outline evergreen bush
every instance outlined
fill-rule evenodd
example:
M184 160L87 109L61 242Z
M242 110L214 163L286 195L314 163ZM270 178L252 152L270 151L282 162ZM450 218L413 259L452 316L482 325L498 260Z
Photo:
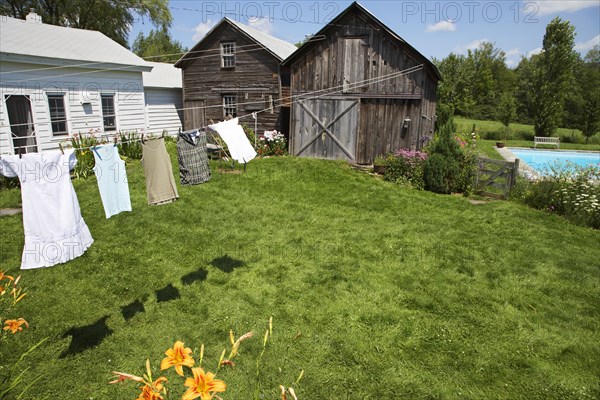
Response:
M437 138L433 141L427 150L429 156L424 165L424 183L425 189L433 192L447 194L461 192L459 193L469 194L472 188L477 169L476 135L471 139L465 140L454 135L454 122L451 117L444 124L440 125Z

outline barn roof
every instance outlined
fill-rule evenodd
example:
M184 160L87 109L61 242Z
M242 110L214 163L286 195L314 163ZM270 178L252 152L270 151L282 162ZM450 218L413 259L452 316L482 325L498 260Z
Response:
M101 65L119 65L128 66L122 70L133 71L148 71L152 68L148 63L127 49L98 31L80 29L58 26L42 23L38 16L24 20L3 16L0 20L0 51L2 61L13 61L40 64L59 65L75 65L86 68L97 68Z
M441 74L433 62L423 55L376 17L364 7L355 1L347 8L315 34L312 37L326 36L329 29L336 26L346 15L354 11L357 11L368 17L372 23L385 32L395 40L411 50L422 60L424 64L430 68L438 79L442 79ZM308 40L295 52L282 62L282 66L289 66L310 50L316 41Z
M181 70L174 67L174 65L169 63L148 62L153 68L151 72L143 72L143 86L153 88L169 88L182 89L182 81Z
M261 46L281 61L285 59L298 49L296 46L290 43L267 34L256 29L225 17L214 27L190 50L174 65L180 68L184 62L203 46L204 42L209 38L214 31L224 24L228 24L247 37Z

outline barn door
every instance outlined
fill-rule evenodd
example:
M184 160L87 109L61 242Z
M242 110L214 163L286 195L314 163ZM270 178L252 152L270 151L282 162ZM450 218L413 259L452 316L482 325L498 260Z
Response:
M304 99L296 102L293 106L294 129L293 140L293 153L297 156L302 156L331 159L344 159L355 163L356 156L356 144L359 122L359 100L355 99Z
M185 101L184 112L184 130L191 130L203 127L205 126L205 117L204 100L198 100L196 101Z
M343 92L346 93L356 93L367 92L368 86L363 84L366 78L366 65L368 44L361 38L345 38L344 41L345 45L344 50L344 69Z

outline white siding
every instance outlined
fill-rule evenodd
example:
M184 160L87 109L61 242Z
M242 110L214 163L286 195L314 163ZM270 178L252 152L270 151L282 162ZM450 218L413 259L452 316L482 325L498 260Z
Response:
M5 107L5 95L29 95L31 100L39 150L57 149L58 143L68 138L64 136L53 136L51 128L48 104L46 94L60 92L65 94L65 104L68 121L67 125L69 134L84 134L94 130L99 134L103 133L103 126L100 93L115 93L115 108L118 131L131 131L145 128L145 104L142 77L142 72L112 71L96 71L79 68L53 68L41 69L45 66L11 62L1 62L0 69L3 73L0 88L0 152L12 152L9 122Z
M154 88L145 88L145 95L147 118L147 132L154 133L162 133L165 129L171 134L177 133L182 126L182 89Z

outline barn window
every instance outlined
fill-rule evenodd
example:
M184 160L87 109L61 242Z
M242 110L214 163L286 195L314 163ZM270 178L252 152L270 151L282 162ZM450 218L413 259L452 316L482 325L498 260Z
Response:
M104 131L114 131L117 129L116 124L116 119L114 99L114 95L110 94L101 94L101 101L102 109L103 123Z
M228 116L235 117L237 116L236 105L236 96L234 95L224 95L223 98L223 111L224 117Z
M52 132L54 136L61 135L68 135L66 117L66 112L64 98L64 94L47 94L50 116Z
M221 68L235 68L235 43L231 42L221 43Z

